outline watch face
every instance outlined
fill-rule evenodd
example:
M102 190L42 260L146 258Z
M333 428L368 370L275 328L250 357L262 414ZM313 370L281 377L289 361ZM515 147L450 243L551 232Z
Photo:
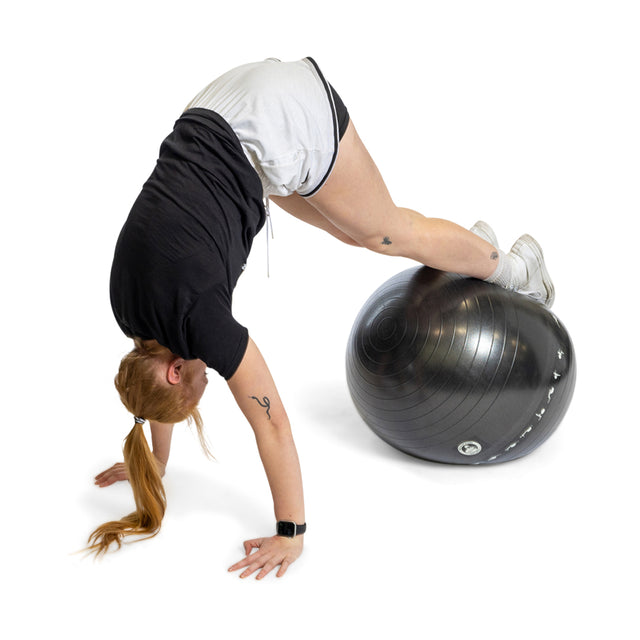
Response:
M277 534L281 536L290 537L294 537L296 528L294 523L285 521L278 522Z

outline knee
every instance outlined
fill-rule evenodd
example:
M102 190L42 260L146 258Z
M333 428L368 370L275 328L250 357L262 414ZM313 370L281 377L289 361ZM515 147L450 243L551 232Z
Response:
M401 252L402 236L406 236L402 211L390 200L388 203L368 203L373 209L368 215L363 215L358 218L357 225L353 224L349 230L350 234L360 246L377 253L388 255L397 255Z
M357 238L361 245L374 252L391 256L409 257L417 241L418 231L419 226L413 216L413 211L392 204L385 210L384 215L379 215L377 224L372 229L368 230L364 236Z
M343 243L350 246L357 247L361 247L363 246L360 242L344 232L336 228L329 230L329 231L335 238L339 240Z
M386 255L398 255L401 253L398 245L392 234L387 235L382 232L368 235L359 239L359 245L371 251Z
M361 243L356 240L345 234L339 238L342 242L350 246L355 247L362 248L363 246Z

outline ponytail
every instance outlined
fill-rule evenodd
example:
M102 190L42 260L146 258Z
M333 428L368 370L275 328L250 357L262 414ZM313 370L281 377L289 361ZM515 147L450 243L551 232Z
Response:
M166 497L156 462L145 437L142 424L143 418L166 424L174 424L187 420L195 423L200 441L205 452L210 456L203 430L202 418L197 408L197 399L192 396L189 383L173 386L159 384L156 372L157 361L170 362L175 356L167 349L154 340L134 338L135 348L122 359L115 384L123 404L136 417L134 427L125 439L124 450L124 460L135 501L136 511L119 520L105 523L96 529L89 538L87 550L101 557L114 542L119 549L125 536L141 536L145 539L155 536L159 531L166 507Z
M87 551L92 552L99 556L103 555L114 542L120 548L125 537L134 535L145 536L139 539L153 538L159 531L166 507L166 496L156 462L145 437L142 424L137 422L127 437L124 446L124 460L135 501L136 511L119 520L108 522L98 527L89 538Z

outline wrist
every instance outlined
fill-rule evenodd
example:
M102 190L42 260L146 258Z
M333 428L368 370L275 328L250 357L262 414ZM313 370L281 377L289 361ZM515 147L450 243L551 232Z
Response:
M161 460L154 454L154 456L156 463L157 468L159 473L162 478L165 474L167 464L168 463Z
M281 537L294 538L303 535L306 531L307 526L306 523L297 523L293 521L281 520L277 522L276 529L276 535Z

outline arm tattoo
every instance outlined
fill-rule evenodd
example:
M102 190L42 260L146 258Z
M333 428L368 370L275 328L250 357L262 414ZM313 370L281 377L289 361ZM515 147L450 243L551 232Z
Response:
M264 396L261 402L257 397L253 396L250 396L251 399L256 400L261 407L266 408L266 413L269 420L271 420L270 411L270 401L268 397Z
M385 236L381 244L384 245L391 245L392 243L388 236Z
M492 252L491 256L491 260L497 260L499 258L499 254L496 252Z

